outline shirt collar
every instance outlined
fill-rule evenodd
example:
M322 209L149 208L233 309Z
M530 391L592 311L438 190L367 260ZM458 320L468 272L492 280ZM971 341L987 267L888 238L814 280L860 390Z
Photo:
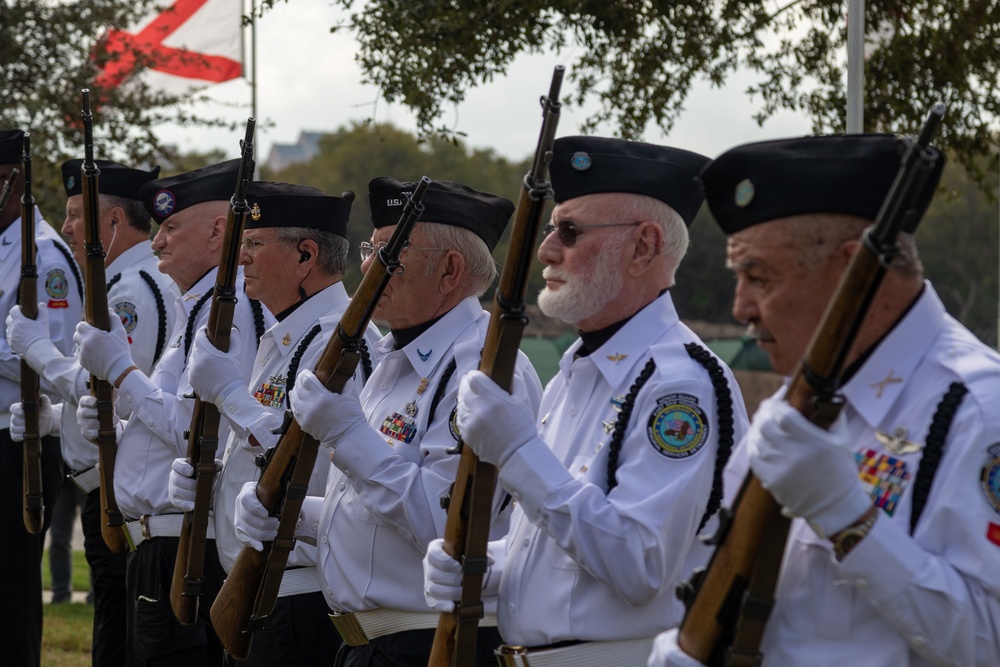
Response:
M139 264L148 257L153 254L150 241L141 241L121 253L106 269L106 274L110 277L122 272L128 268Z
M407 359L416 372L422 377L430 377L457 339L471 323L484 316L485 312L475 297L468 297L460 302L426 331L421 334L409 344L399 350ZM394 346L391 332L380 341L380 350L387 354L392 352Z
M343 312L349 303L350 299L342 282L338 281L314 294L291 313L283 320L273 325L264 335L274 338L275 346L282 356L286 356L292 353L297 348L297 343L305 334L322 316L334 311Z

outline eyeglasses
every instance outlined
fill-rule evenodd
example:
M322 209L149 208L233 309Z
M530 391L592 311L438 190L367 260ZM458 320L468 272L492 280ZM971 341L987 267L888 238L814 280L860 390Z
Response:
M248 252L251 256L255 256L257 252L262 246L278 241L280 239L274 239L266 241L261 241L248 237L243 237L241 244L242 248Z
M564 220L554 224L552 223L545 224L544 231L546 237L553 232L557 232L559 240L564 247L569 248L574 246L578 237L582 234L582 229L605 228L615 227L634 226L641 224L641 221L628 222L622 223L610 223L583 225Z
M359 244L360 254L362 261L367 261L373 254L386 246L388 242L380 241L373 244L368 241L364 241ZM422 247L406 245L403 250L427 250L431 251L438 250L447 250L446 248L432 247Z

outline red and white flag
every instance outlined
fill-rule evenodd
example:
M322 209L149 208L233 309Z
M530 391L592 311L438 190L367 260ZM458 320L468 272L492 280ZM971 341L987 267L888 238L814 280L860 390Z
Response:
M222 82L243 76L242 0L176 0L168 8L155 10L124 31L111 29L103 38L103 47L107 60L95 81L96 85L107 88L117 87L134 76L138 64L144 65L137 76L153 89L177 95L184 95L210 84Z

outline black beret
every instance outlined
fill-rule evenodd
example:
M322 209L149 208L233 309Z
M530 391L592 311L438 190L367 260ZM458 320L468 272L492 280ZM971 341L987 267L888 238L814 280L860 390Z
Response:
M646 195L664 202L676 211L689 227L704 199L699 173L711 161L708 157L682 149L611 138L584 136L558 138L554 143L553 156L549 169L556 203L586 195L615 192Z
M247 200L250 210L245 229L284 227L302 227L331 233L347 238L346 228L355 194L349 191L343 193L341 197L330 196L315 188L299 185L269 182L253 182L248 185Z
M791 216L815 213L838 213L874 220L900 167L902 145L897 136L888 134L850 134L813 136L745 144L726 151L715 159L702 174L708 205L714 217L727 235L760 223ZM928 179L912 217L904 223L903 232L912 233L929 205L939 180L945 162L942 156Z
M435 180L431 182L422 199L425 210L420 221L451 225L471 230L484 241L492 253L515 208L511 200L488 193L480 192L456 182ZM379 228L397 224L409 195L415 190L416 182L402 182L390 177L377 177L369 182L369 200L374 228Z
M0 130L0 164L21 164L23 161L23 142L24 132L18 128L13 130Z
M156 222L161 223L170 216L197 204L212 201L230 201L235 193L240 163L238 158L169 177L153 180L143 185L139 193L139 198Z
M105 160L95 160L95 164L100 171L98 186L100 194L111 195L133 200L141 200L139 193L142 186L146 183L158 177L160 169L157 165L150 171L135 169L116 162ZM64 190L67 197L82 194L81 170L83 159L72 159L63 163L61 167Z

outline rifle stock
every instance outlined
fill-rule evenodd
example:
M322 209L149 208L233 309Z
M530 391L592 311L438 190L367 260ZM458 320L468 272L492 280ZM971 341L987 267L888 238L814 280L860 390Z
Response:
M90 93L88 89L82 89L82 119L84 131L85 156L81 168L81 182L83 203L85 260L84 267L85 297L85 322L104 331L110 331L105 268L105 253L100 236L99 187L99 170L94 161L93 138L93 118L90 106ZM96 441L99 451L100 493L101 506L105 515L101 525L102 538L113 553L123 553L127 547L124 531L124 519L116 503L113 480L117 445L114 408L114 389L110 382L92 375L90 379L91 394L96 398L99 427Z
M193 625L197 619L198 604L204 582L203 571L211 498L215 475L215 456L219 443L218 433L221 419L218 409L213 403L201 401L196 395L190 428L187 433L188 445L185 459L197 471L194 511L184 513L170 592L171 608L182 625ZM246 193L254 172L253 145L255 118L248 118L245 136L241 143L241 161L234 195L231 202L207 327L208 340L219 350L228 352L237 299L236 288L242 235L249 209Z
M758 606L773 594L791 521L780 513L780 506L754 475L749 473L736 499L730 521L714 539L718 544L706 570L697 576L694 593L680 628L678 643L683 652L708 665L730 665L741 659L759 657L756 646L743 645L734 653L733 634L745 631L759 643L768 614ZM842 276L786 392L786 401L813 423L827 429L839 414L843 403L836 395L844 364L884 276L897 252L896 240L905 223L915 214L914 207L939 156L928 145L945 112L942 104L935 104L917 140L908 140L900 168L873 225L864 232L862 242ZM755 576L771 590L757 587L752 595L746 594Z
M25 430L23 442L23 519L26 530L35 535L41 531L43 520L43 505L40 451L39 411L40 387L38 375L23 358L20 362L20 393L25 422ZM22 245L19 299L23 315L31 319L38 319L37 296L37 274L34 212L35 202L32 192L30 135L25 132L23 142L23 157L24 183L21 201ZM7 184L11 187L14 180L13 173Z
M552 195L548 172L560 111L559 94L565 67L556 66L548 95L541 98L543 122L531 169L525 176L511 233L511 238L494 301L479 368L506 391L511 392L519 347L526 324L525 297L537 233L546 202ZM444 534L444 551L463 564L462 600L456 602L456 611L440 615L428 663L429 667L455 667L474 663L479 621L483 616L482 581L487 569L487 549L497 472L494 466L479 460L471 448L463 446L460 440L461 457L450 497L443 498L448 510Z
M212 624L223 645L236 659L243 660L249 655L253 632L263 627L273 607L287 560L295 542L294 530L315 461L319 443L303 431L293 418L278 443L271 451L257 485L257 495L262 505L274 516L280 517L277 537L260 553L249 547L243 547L211 610ZM399 256L406 244L411 230L423 211L421 199L431 181L425 175L415 188L387 245L378 252L379 269L374 263L366 274L323 351L314 372L328 390L340 393L352 377L361 358L360 345L378 302L389 280L400 269Z

